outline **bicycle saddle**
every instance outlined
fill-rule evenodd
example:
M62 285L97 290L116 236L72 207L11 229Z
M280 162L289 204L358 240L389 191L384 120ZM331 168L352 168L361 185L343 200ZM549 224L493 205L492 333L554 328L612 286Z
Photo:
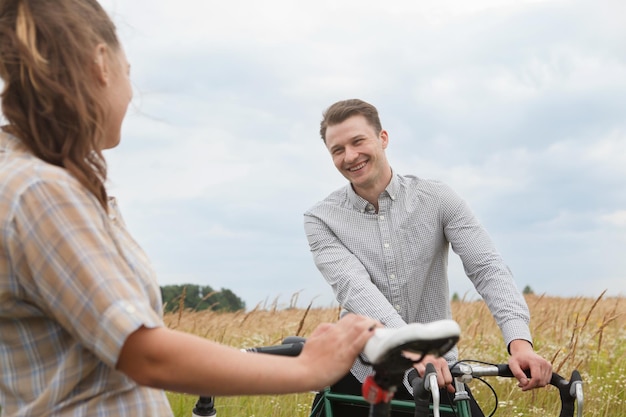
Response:
M442 355L451 349L458 342L460 335L460 326L453 320L441 320L425 324L417 323L412 323L400 328L377 328L372 336L367 342L363 351L372 366L396 364L400 358L406 360L402 354L403 350L424 355L429 354Z

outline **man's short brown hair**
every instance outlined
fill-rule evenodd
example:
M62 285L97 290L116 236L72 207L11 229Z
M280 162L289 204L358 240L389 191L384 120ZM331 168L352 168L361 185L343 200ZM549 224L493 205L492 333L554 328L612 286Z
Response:
M357 115L363 116L372 127L378 135L382 129L377 109L372 105L360 99L349 99L333 103L323 114L323 118L320 124L320 135L324 142L326 142L326 131L329 126L341 123L350 117Z

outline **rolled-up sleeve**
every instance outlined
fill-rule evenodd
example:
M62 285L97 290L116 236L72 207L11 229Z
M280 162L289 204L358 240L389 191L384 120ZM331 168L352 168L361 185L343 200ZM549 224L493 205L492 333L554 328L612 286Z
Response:
M119 353L129 335L141 327L154 328L162 325L161 319L149 308L135 302L130 302L126 300L120 300L112 303L102 316L99 325L95 330L94 335L94 351L98 353L99 358L109 366L113 368L116 364L118 359Z

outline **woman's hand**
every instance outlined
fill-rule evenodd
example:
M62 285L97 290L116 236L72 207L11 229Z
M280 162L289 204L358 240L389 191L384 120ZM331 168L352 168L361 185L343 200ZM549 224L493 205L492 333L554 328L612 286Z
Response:
M321 388L331 385L336 382L347 373L371 336L375 328L382 326L379 322L373 319L354 314L348 314L334 324L325 323L318 326L308 338L298 359L304 361L304 365L313 373L311 377L317 382L317 387Z

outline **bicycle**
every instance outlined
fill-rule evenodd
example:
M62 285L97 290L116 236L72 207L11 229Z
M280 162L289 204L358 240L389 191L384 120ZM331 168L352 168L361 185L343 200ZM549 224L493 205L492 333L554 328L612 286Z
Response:
M401 353L407 350L421 355L432 354L441 355L453 347L458 340L460 332L457 324L451 320L443 320L425 325L415 323L398 329L377 329L363 351L374 371L364 382L362 396L351 395L332 392L328 387L322 391L321 399L312 410L310 417L314 417L323 407L326 417L333 417L332 405L338 403L369 407L369 417L387 417L392 410L413 411L415 416L429 416L472 417L469 405L470 398L464 386L474 379L479 379L489 387L495 396L496 404L489 417L496 412L498 405L496 391L481 377L496 376L514 378L507 364L492 364L471 360L463 360L450 365L450 370L455 380L454 406L440 405L436 373L432 365L428 364L423 377L419 377L415 369L408 373L408 378L413 388L415 400L411 401L393 399L393 395L403 380L405 371L421 360L411 361ZM561 404L560 417L574 417L574 411L577 410L577 417L582 417L583 403L583 394L582 379L579 372L574 370L569 381L554 372L549 383L559 389ZM247 352L296 356L301 352L305 338L289 336L279 345L243 349ZM192 417L216 417L213 397L199 397L193 412Z
M457 342L460 336L460 327L454 320L441 320L426 324L413 323L398 329L378 328L365 345L363 353L368 359L367 363L372 365L375 371L378 385L371 385L372 389L378 386L381 397L390 400L397 384L397 376L403 374L414 362L403 356L402 351L409 351L423 356L429 354L440 355L450 350ZM249 352L298 356L305 343L305 338L289 337L280 345L254 348L242 350ZM200 396L193 411L193 417L216 416L213 397ZM378 404L371 404L372 409L380 410L380 416L387 416L386 410L388 401L383 401Z

